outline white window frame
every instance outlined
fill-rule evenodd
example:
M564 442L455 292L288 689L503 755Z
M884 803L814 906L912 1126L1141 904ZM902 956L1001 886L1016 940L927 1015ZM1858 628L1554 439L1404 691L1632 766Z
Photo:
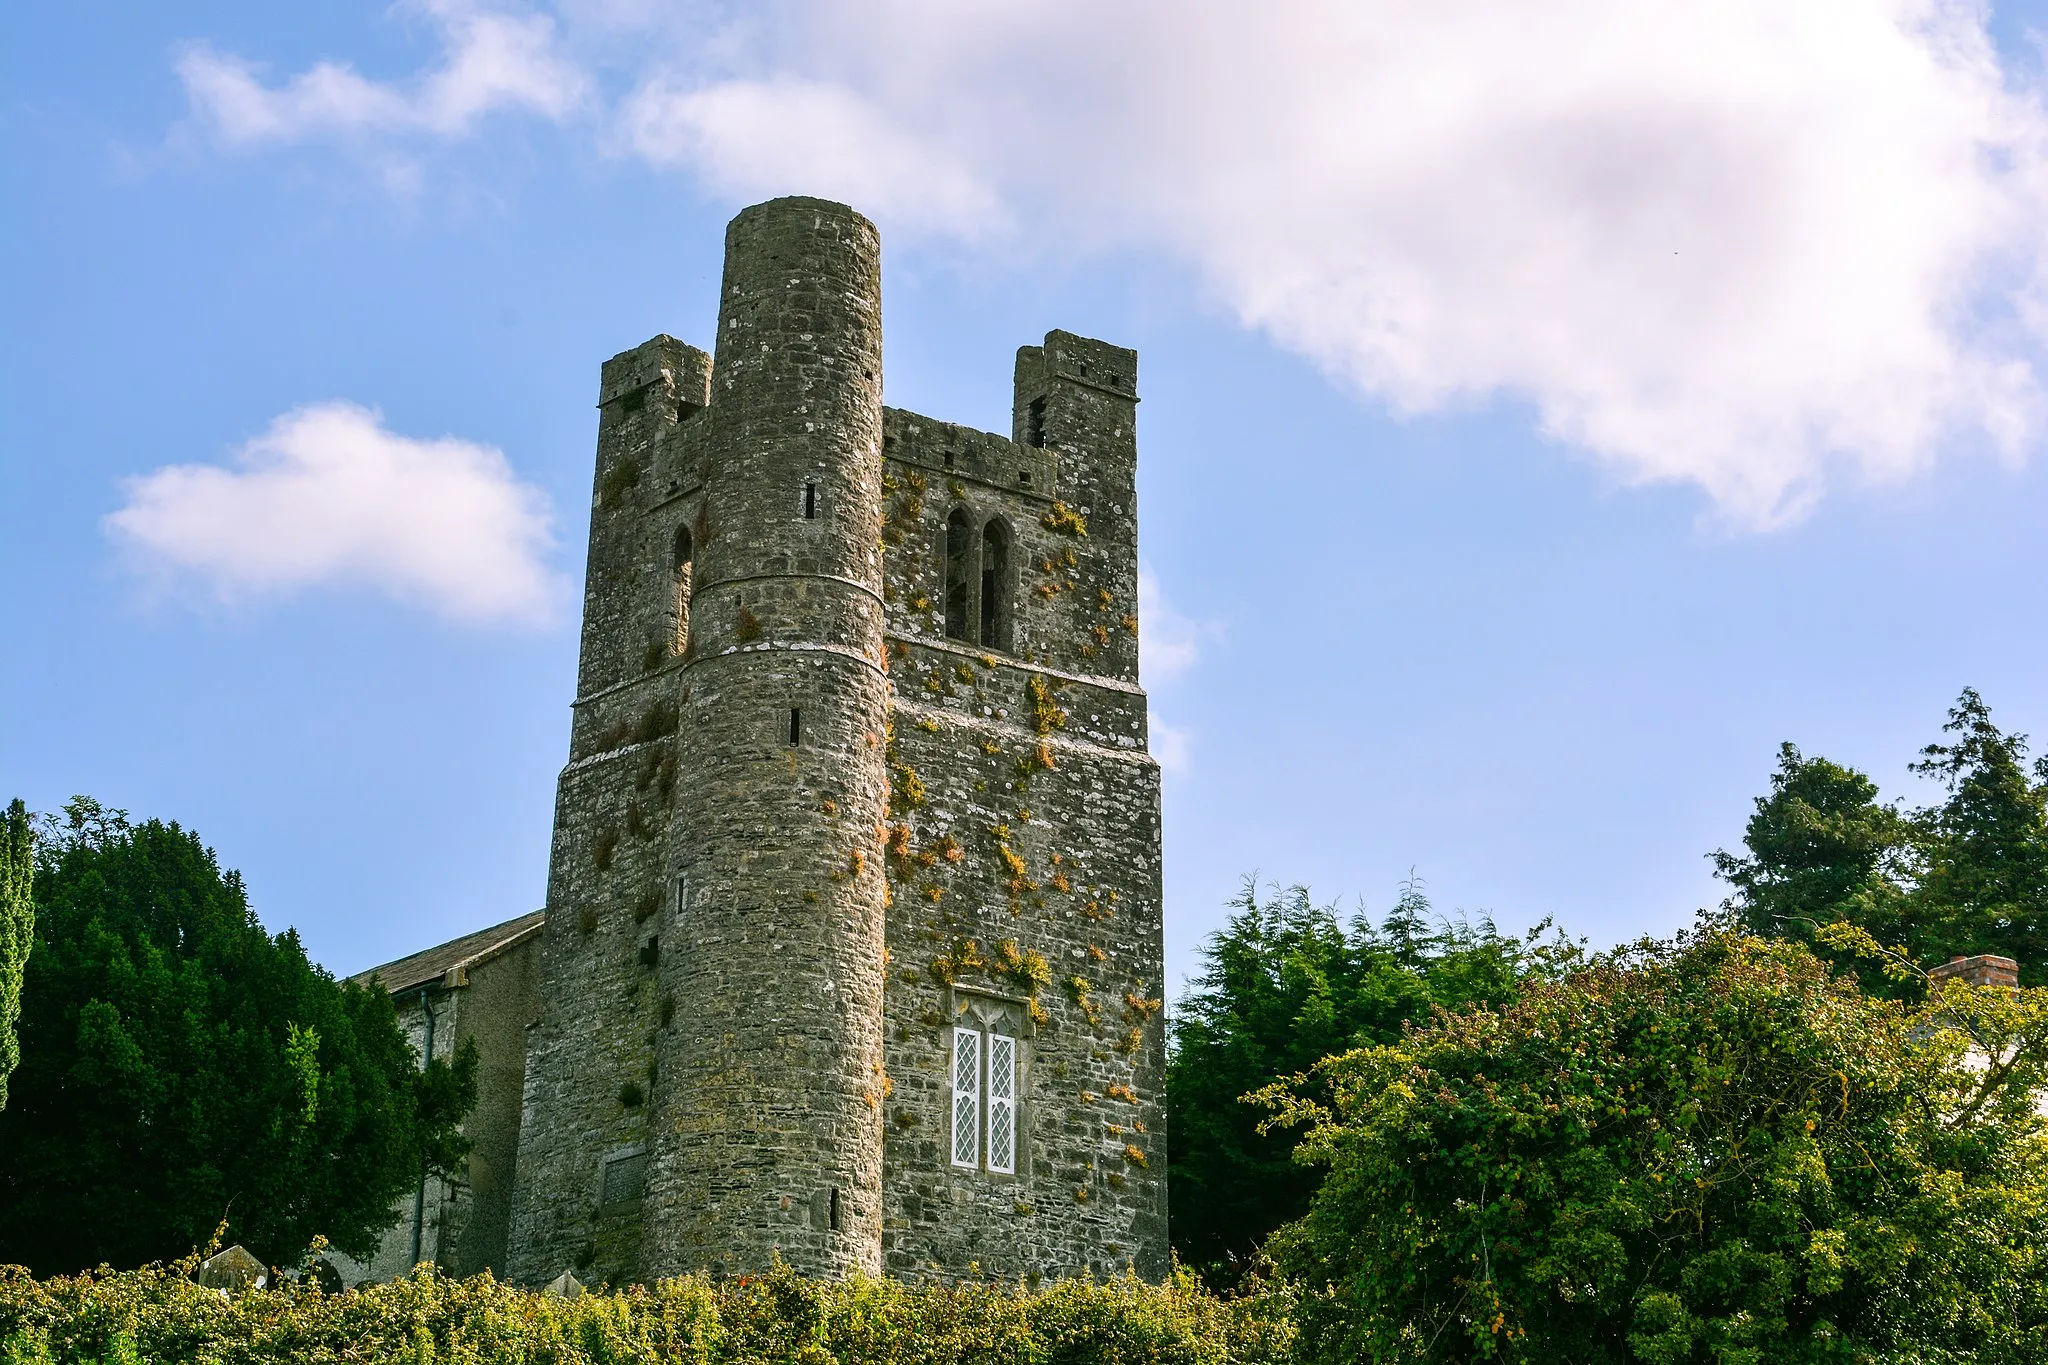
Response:
M950 1137L952 1165L966 1169L979 1169L981 1153L981 1101L982 1033L976 1029L955 1027L952 1059L952 1117ZM962 1156L963 1142L966 1148L966 1157Z
M995 1173L1014 1174L1016 1170L1016 1119L1017 1039L992 1032L987 1035L986 1052L987 1079L984 1089L986 1095L987 1169ZM998 1151L1005 1153L999 1165Z

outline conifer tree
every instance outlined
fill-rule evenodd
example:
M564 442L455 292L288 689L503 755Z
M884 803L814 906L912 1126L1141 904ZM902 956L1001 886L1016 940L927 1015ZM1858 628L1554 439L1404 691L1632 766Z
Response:
M20 1059L17 1026L25 967L33 939L34 911L31 893L33 869L30 821L22 800L15 799L0 820L0 1110L6 1109L9 1077Z
M1825 925L1849 923L1929 967L1956 955L1991 953L2016 958L2027 986L2048 982L2048 763L2028 763L2026 736L2000 731L1980 694L1965 688L1943 726L1951 741L1928 745L1912 770L1943 785L1944 800L1910 813L1880 802L1877 786L1864 774L1784 744L1768 795L1758 798L1746 828L1744 854L1713 853L1717 874L1735 889L1725 908L1751 933L1803 942L1838 965L1855 966L1866 990L1879 994L1915 996L1920 988L1853 962L1816 936Z
M1419 880L1411 877L1379 927L1360 914L1344 922L1333 906L1316 905L1302 886L1260 900L1257 886L1247 882L1226 926L1203 947L1204 969L1175 1010L1168 1074L1169 1150L1174 1183L1173 1242L1177 1255L1220 1286L1241 1275L1268 1232L1306 1211L1321 1174L1292 1160L1298 1133L1260 1129L1267 1113L1243 1101L1246 1094L1355 1046L1390 1042L1439 1007L1454 1009L1511 998L1519 976L1546 963L1552 950L1501 935L1484 919L1477 926L1438 918Z
M104 1262L121 1268L185 1254L228 1220L228 1238L273 1263L290 1263L319 1234L350 1256L368 1257L423 1169L451 1173L467 1150L458 1123L475 1099L475 1047L423 1067L384 990L338 981L309 961L295 933L269 934L251 909L242 881L191 830L153 820L130 824L125 813L79 797L37 832L35 945L20 994L22 1058L0 1126L0 1264L19 1263L40 1274L74 1272Z

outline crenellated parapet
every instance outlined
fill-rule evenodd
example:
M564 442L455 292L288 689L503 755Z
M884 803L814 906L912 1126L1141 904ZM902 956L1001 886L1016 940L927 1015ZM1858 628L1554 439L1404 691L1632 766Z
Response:
M578 694L558 797L541 973L544 1013L530 1033L509 1266L514 1279L641 1279L700 1268L754 1272L778 1255L808 1273L1043 1274L1166 1267L1159 803L1137 655L1136 354L1059 331L1020 352L1010 437L881 407L880 243L872 224L843 205L789 198L747 209L729 227L715 356L661 335L603 365Z

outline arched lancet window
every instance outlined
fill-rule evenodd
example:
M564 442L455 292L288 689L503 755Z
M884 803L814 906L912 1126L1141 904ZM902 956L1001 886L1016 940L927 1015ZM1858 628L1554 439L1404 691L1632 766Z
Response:
M687 651L689 640L689 623L693 570L693 541L689 528L685 526L677 528L672 559L673 593L670 650L671 656L681 656Z
M983 529L981 551L980 642L992 648L1008 651L1010 647L1011 614L1008 597L1010 532L1001 520L990 520Z
M948 637L972 642L974 622L971 617L971 579L972 523L965 509L955 509L947 523L945 537L944 630Z

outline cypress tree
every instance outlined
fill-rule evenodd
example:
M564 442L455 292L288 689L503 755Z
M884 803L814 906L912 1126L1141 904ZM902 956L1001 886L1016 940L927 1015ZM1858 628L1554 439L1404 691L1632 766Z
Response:
M25 967L33 937L34 909L31 894L33 866L30 822L22 800L13 800L0 821L0 1111L6 1108L9 1077L20 1059L17 1029Z

